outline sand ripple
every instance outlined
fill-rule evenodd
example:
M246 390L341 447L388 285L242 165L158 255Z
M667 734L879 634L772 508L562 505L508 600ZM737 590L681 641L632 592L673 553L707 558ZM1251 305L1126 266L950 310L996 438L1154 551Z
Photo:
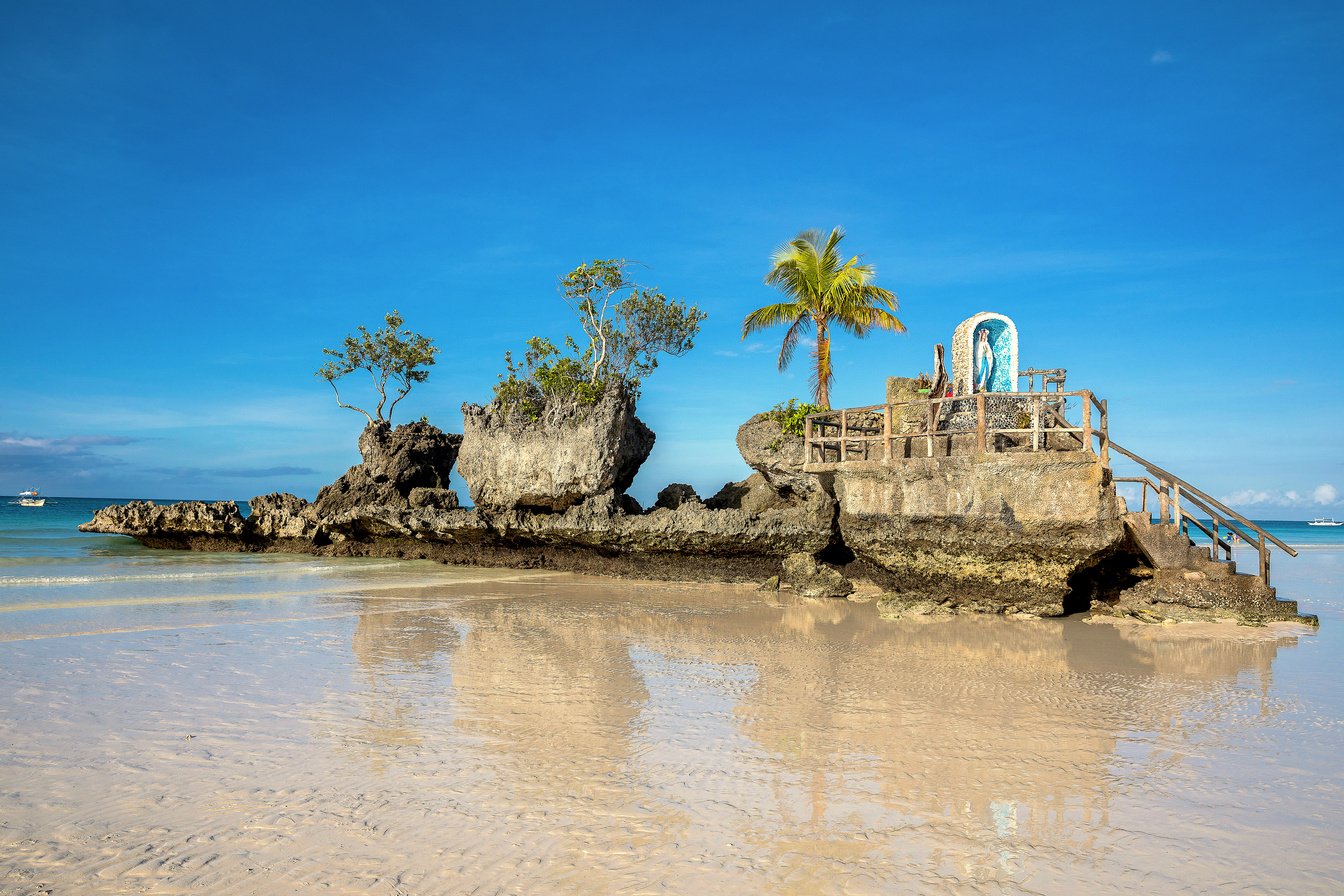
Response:
M881 620L870 605L763 599L757 592L544 578L506 582L466 581L392 591L347 589L288 613L205 623L192 609L183 626L88 637L37 637L0 646L0 892L9 893L483 893L1204 893L1338 893L1344 777L1332 764L1344 741L1339 693L1303 687L1324 638L1290 628L1189 636L1089 623L964 618L931 625Z

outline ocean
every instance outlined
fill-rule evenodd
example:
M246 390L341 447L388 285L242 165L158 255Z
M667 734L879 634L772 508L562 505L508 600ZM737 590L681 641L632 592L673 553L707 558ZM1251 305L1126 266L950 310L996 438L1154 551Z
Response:
M526 570L477 570L425 562L153 551L127 538L75 532L106 499L53 499L42 509L0 505L0 893L171 892L266 894L320 886L334 892L757 893L1177 893L1338 894L1344 885L1344 533L1271 520L1265 527L1301 550L1298 558L1275 557L1275 586L1320 618L1320 630L1285 622L1261 628L973 617L893 621L868 602L802 599L746 587L651 583Z

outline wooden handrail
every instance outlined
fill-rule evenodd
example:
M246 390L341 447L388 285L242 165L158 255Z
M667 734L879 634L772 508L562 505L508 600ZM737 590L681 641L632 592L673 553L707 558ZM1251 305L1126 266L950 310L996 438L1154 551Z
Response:
M1209 495L1171 473L1111 441L1110 446L1130 459L1141 465L1160 478L1181 488L1187 499L1192 495L1217 508L1223 514L1260 534L1290 555L1296 557L1297 553L1293 548L1246 518ZM1205 511L1211 509L1204 506Z
M935 439L943 439L951 453L954 437L963 433L972 438L973 451L987 452L994 448L989 435L1001 433L1028 438L1030 451L1062 447L1051 435L1072 437L1082 450L1093 451L1092 436L1100 438L1098 456L1106 458L1105 415L1101 417L1102 428L1092 426L1091 410L1097 399L1090 392L1083 390L1070 392L1000 392L955 396L932 396L878 405L820 411L806 416L805 439L808 462L829 463L862 459L889 462L899 454L894 445L905 444L900 456L907 456L914 438L925 440L925 455L933 457ZM1031 408L1029 427L994 427L989 417L989 399L1019 399ZM961 408L974 412L974 428L940 431L939 424L949 402L962 403ZM1081 426L1073 426L1062 412L1069 398L1081 398L1084 418ZM871 442L882 440L882 451L875 457L871 451ZM897 432L897 420L911 431ZM1076 450L1070 445L1064 450Z

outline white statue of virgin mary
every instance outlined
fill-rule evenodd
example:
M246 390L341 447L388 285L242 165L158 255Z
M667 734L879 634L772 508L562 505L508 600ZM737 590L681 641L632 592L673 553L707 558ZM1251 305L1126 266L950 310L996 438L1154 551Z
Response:
M975 392L982 392L989 391L995 360L994 352L989 340L989 333L987 328L980 328L977 333L974 358L975 362Z

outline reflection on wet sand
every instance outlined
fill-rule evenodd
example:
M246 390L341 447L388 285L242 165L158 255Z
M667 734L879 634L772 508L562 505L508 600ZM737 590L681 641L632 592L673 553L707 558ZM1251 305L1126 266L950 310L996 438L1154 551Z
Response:
M1274 656L1299 636L1263 632L1197 638L1086 622L971 618L927 622L882 620L870 605L833 601L765 601L752 592L716 592L614 583L550 584L517 596L467 602L445 609L405 611L388 602L365 600L353 640L365 696L368 746L443 743L429 731L415 734L419 691L397 694L398 675L439 663L451 670L452 749L470 751L489 769L488 800L511 808L510 837L546 855L538 880L606 892L638 880L648 890L661 881L681 892L730 890L734 880L776 892L885 892L894 880L929 886L969 880L1043 886L1090 880L1092 889L1116 889L1115 873L1140 868L1153 882L1190 873L1182 860L1133 854L1131 832L1116 831L1110 815L1117 793L1129 797L1201 744L1225 744L1278 711L1268 697Z

